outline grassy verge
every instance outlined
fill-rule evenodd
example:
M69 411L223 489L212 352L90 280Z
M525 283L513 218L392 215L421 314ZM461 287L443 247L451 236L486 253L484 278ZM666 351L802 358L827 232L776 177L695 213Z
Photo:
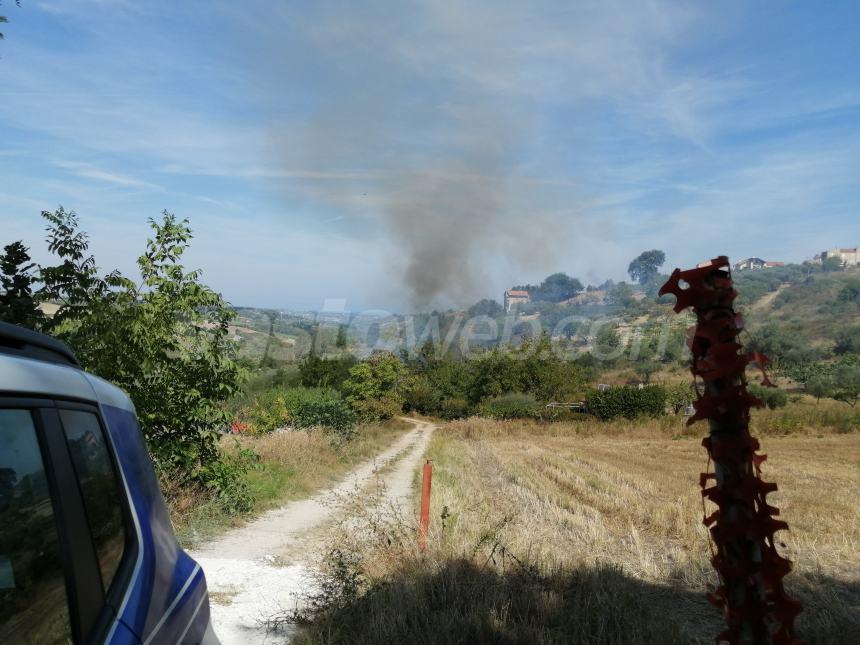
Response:
M352 468L382 451L400 434L412 426L406 422L395 420L386 423L362 425L357 436L349 441L337 443L329 434L317 430L295 431L257 436L224 437L222 441L227 452L249 447L260 456L258 466L248 472L248 484L255 501L250 513L239 516L231 515L214 499L197 491L179 489L167 482L161 482L177 536L183 547L190 548L213 537L231 527L240 525L254 516L292 500L308 497L317 491L336 482Z
M428 455L434 462L431 533L426 553L415 550L414 524L401 518L352 520L340 531L323 565L323 597L315 598L310 612L296 618L304 627L295 642L306 644L402 642L421 643L711 643L721 628L721 616L706 601L703 592L717 582L711 566L708 535L701 523L702 503L697 480L707 458L699 442L702 429L694 433L667 426L665 418L636 424L564 423L546 425L473 419L449 424L435 433ZM781 490L771 497L792 529L779 535L783 551L796 565L787 581L788 591L803 600L805 609L798 622L799 636L809 643L860 642L857 608L860 596L860 434L810 430L786 436L768 436L762 444L769 456L764 478L778 482Z

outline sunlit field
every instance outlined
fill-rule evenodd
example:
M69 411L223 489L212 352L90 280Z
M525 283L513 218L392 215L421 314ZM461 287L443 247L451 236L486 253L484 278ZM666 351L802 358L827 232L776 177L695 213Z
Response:
M427 456L434 460L431 539L424 555L406 545L398 550L378 539L354 539L368 591L350 610L328 611L305 631L307 642L391 642L408 638L423 642L464 642L463 633L478 642L543 643L590 642L711 642L721 628L720 612L705 601L704 592L716 584L697 480L707 464L699 427L683 432L678 419L602 424L592 422L541 424L474 419L447 424L436 433ZM771 498L792 530L778 534L782 552L795 563L787 580L788 591L801 599L806 607L798 622L799 635L810 643L859 642L860 564L860 433L798 433L785 436L763 436L764 478L780 485ZM333 623L345 620L350 632L340 631ZM380 532L398 533L391 524Z

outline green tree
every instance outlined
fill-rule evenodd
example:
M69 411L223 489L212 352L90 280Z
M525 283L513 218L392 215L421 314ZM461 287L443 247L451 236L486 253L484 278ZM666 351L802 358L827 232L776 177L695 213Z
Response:
M845 363L840 365L836 368L833 381L834 385L833 398L846 403L852 407L854 407L860 397L860 364L856 363Z
M821 270L824 272L833 272L840 271L844 268L842 262L839 258L833 257L823 258L821 265Z
M358 363L357 359L353 356L348 354L334 358L321 358L316 352L312 351L299 363L299 371L302 385L306 387L331 387L342 391L344 382L349 378L350 369Z
M665 263L665 255L663 251L654 249L642 253L629 264L628 269L628 273L632 279L642 285L646 284L654 278L658 273L659 267Z
M621 339L615 326L611 324L604 324L600 326L595 338L595 347L598 351L600 357L608 356L617 351L621 344Z
M624 309L628 308L634 305L636 301L634 297L632 288L625 281L611 287L607 294L609 303L617 307Z
M92 256L87 255L88 237L78 229L77 215L61 210L42 214L48 222L48 248L62 261L58 266L42 268L43 295L62 303L51 324L53 333L69 343L85 368L125 389L134 403L153 456L160 469L177 474L182 480L200 482L245 507L250 500L238 494L238 474L228 470L219 450L219 431L229 420L222 402L238 392L242 374L236 360L236 346L228 337L228 324L236 314L219 294L200 282L200 271L186 271L180 261L193 236L187 220L177 221L175 216L164 211L161 221L149 220L153 235L138 260L139 282L132 281L115 271L101 278Z
M547 277L535 291L532 296L536 301L559 302L572 298L584 288L581 282L577 279L571 277L564 273L556 273Z
M835 342L833 352L839 355L850 353L860 353L860 326L855 325L843 327L837 330L834 337Z
M481 299L470 307L467 311L467 313L470 317L481 316L487 316L494 317L502 315L504 312L503 306L495 300L491 299Z
M389 419L402 410L403 400L402 389L406 375L405 367L397 357L387 352L379 352L349 369L349 377L344 383L344 391L348 402L364 421L371 421Z
M641 378L643 383L646 384L650 383L650 379L653 374L659 370L659 365L653 360L645 358L647 359L641 359L634 364L634 372Z
M338 326L338 331L335 345L340 350L346 349L348 343L347 334L347 325L343 324Z
M817 401L825 397L831 397L833 394L833 384L831 375L820 373L812 376L808 379L805 385L805 390L811 395L815 397Z
M838 299L841 301L860 304L860 280L856 279L848 280L838 294Z
M36 265L32 262L27 249L19 240L6 246L3 253L0 257L0 320L37 330L45 318L43 312L39 309L34 294L34 287L37 283L35 272Z

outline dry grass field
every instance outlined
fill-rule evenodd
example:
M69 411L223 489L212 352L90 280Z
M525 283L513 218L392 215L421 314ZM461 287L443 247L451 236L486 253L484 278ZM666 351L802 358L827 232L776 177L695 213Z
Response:
M266 511L292 500L308 497L318 490L337 481L352 468L376 455L390 445L398 435L412 428L410 424L399 420L393 420L383 423L359 425L357 436L351 441L341 442L331 435L317 430L301 430L260 435L227 435L222 438L222 446L229 454L243 448L253 450L260 460L248 473L248 485L254 500L252 512L238 517L225 511L209 492L180 487L174 482L163 479L161 483L177 536L184 547L191 548L231 527L237 526Z
M357 531L354 523L346 527L328 564L329 580L347 596L316 616L303 632L304 643L412 642L423 643L617 643L712 642L722 623L718 611L705 601L704 591L715 585L697 478L706 465L706 454L700 443L702 428L682 430L678 419L603 424L595 422L540 424L472 419L448 424L435 433L428 456L435 461L429 550L421 554L414 549L413 526L369 516L365 531ZM802 600L806 608L799 621L799 635L809 643L858 643L860 634L860 434L806 431L784 436L763 436L765 479L779 483L780 491L770 497L792 529L780 534L783 553L795 563L787 581L788 591Z

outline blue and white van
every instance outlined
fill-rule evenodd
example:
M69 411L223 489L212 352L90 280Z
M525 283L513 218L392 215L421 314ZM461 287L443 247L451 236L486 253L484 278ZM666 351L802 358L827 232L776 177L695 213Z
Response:
M82 370L70 349L56 339L0 322L0 644L9 645L20 643L109 643L114 644L189 643L218 644L210 623L208 593L202 569L178 546L131 400L120 389Z

